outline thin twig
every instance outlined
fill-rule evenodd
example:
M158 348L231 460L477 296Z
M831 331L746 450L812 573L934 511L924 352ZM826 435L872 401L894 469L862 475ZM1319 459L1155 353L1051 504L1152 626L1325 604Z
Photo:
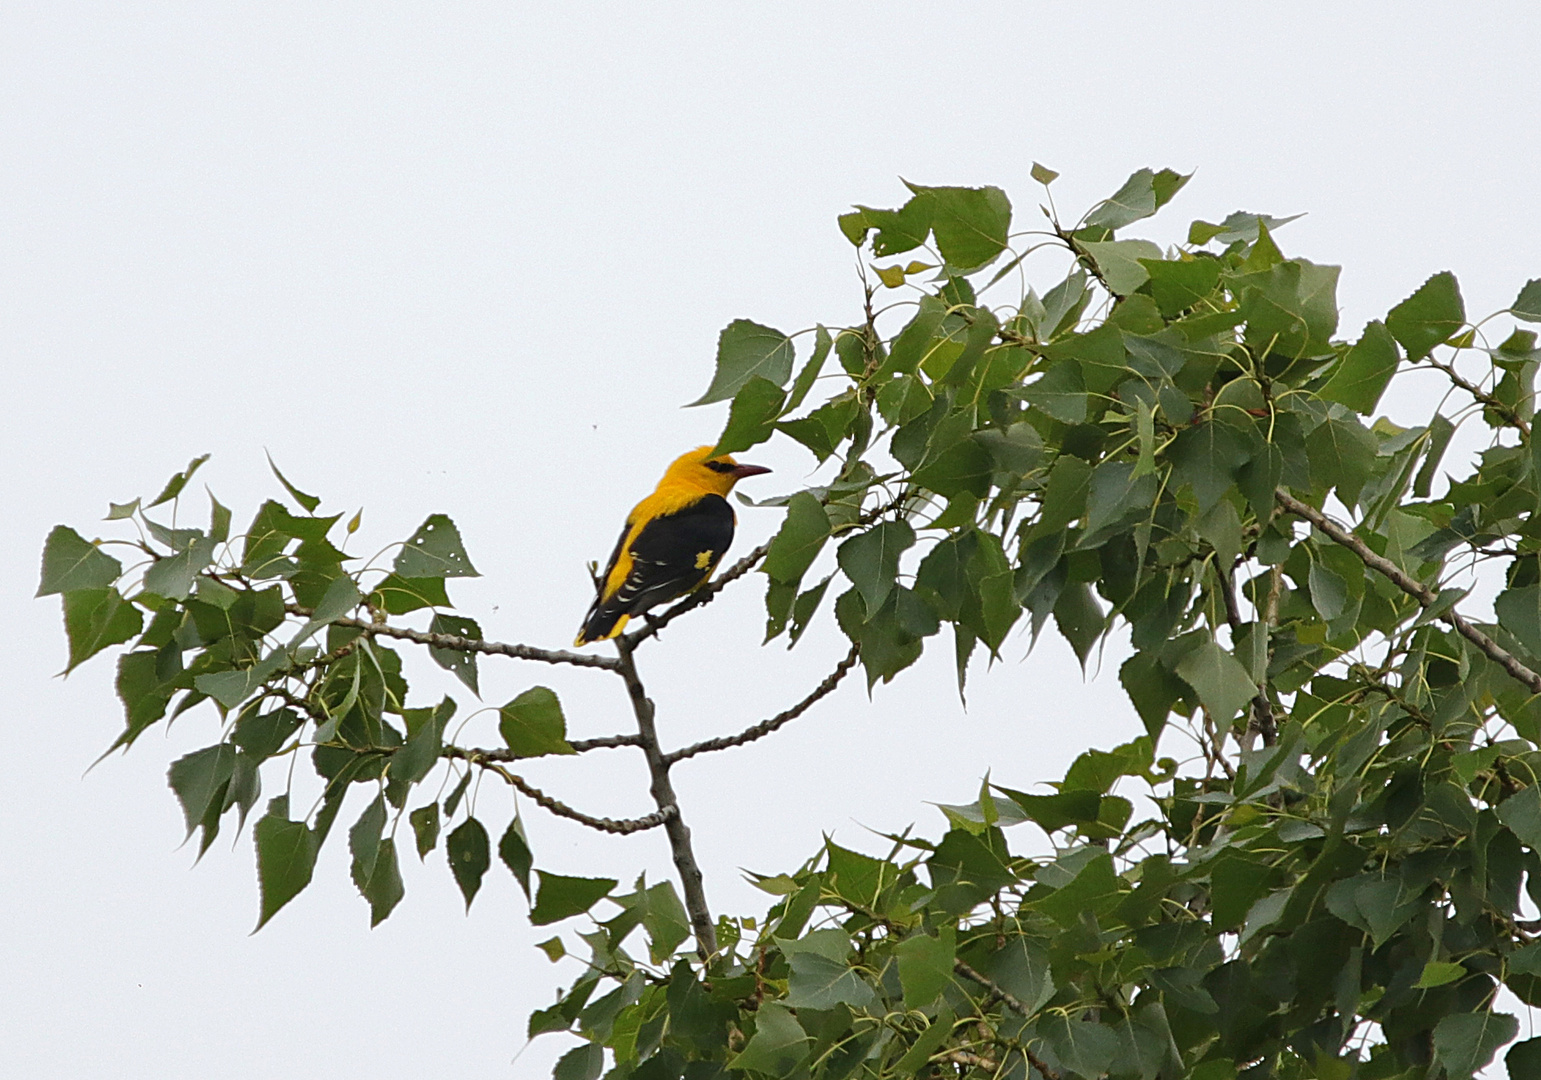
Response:
M694 853L689 830L679 811L677 798L669 777L669 764L665 759L658 740L653 702L648 698L635 666L632 642L624 635L616 637L620 674L625 682L638 727L639 744L643 750L651 779L650 792L660 813L667 815L664 824L674 862L680 877L684 902L703 962L709 961L718 951L715 930L704 892L703 875Z
M663 759L667 766L701 753L723 750L748 743L769 735L787 723L799 717L818 701L833 691L855 664L859 655L859 644L853 643L847 654L829 675L804 699L790 708L735 735L709 739L665 754Z
M1437 602L1437 594L1407 574L1389 560L1377 554L1356 536L1331 521L1320 511L1281 490L1275 491L1275 498L1285 510L1306 520L1335 542L1349 549L1367 566L1386 577L1426 609ZM1533 693L1541 694L1541 675L1528 667L1474 626L1453 607L1438 616Z
M646 617L646 626L625 636L631 649L642 641L656 635L661 628L686 612L709 602L731 582L748 574L769 551L770 543L766 542L752 550L725 571L659 615Z
M553 814L576 821L591 828L608 833L623 835L650 829L665 824L674 815L666 808L640 818L619 820L592 816L575 809L546 794L517 775L510 772L485 752L446 745L441 752L444 757L460 759L498 775L516 789Z
M601 655L587 655L561 650L549 650L525 645L487 641L448 634L423 632L349 617L339 617L331 620L331 624L361 630L368 634L385 636L452 651L497 655L552 664L563 664L619 671L619 660ZM285 609L290 613L302 617L312 617L313 611L298 605L288 604Z

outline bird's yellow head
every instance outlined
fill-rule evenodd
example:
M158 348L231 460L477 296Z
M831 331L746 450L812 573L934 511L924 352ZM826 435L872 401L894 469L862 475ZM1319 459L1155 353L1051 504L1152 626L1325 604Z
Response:
M739 464L729 455L712 456L713 447L709 445L699 447L680 456L668 468L660 485L685 487L711 494L726 496L738 480L750 476L769 473L770 469L758 465Z

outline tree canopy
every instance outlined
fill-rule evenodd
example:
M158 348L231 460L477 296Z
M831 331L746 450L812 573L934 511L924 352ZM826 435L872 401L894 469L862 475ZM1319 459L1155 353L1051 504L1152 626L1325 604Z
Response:
M1168 249L1133 234L1187 182L1175 171L1143 169L1071 224L1052 205L1053 171L1034 167L1048 203L1042 228L1018 228L1002 189L916 186L896 209L857 207L837 222L864 266L850 325L785 332L741 318L724 329L702 405L730 402L719 453L791 438L823 466L819 484L760 504L785 508L779 532L699 592L617 640L614 655L491 641L450 603L449 581L479 574L453 521L434 513L378 567L344 552L360 520L317 514L320 502L273 469L289 501L264 502L243 532L213 498L206 528L170 523L202 456L150 500L110 506L122 537L92 540L61 524L46 539L39 595L62 596L69 668L116 648L125 750L150 728L195 708L220 721L218 741L171 764L168 779L201 850L253 813L262 926L302 890L354 784L374 795L345 832L353 879L377 924L404 898L398 835L423 858L440 846L469 907L495 861L515 875L536 926L590 920L541 946L554 959L583 943L582 974L527 1030L576 1034L556 1079L1015 1077L1021 1080L1470 1077L1504 1047L1511 1077L1541 1076L1541 1045L1494 1003L1500 987L1541 1005L1541 871L1541 449L1533 434L1536 333L1510 324L1541 322L1541 279L1526 283L1503 320L1469 318L1455 276L1442 271L1351 340L1339 333L1336 268L1285 255L1274 235L1290 220L1243 212L1190 225L1186 243ZM853 670L877 696L932 644L951 651L961 694L1013 637L1034 641L1051 624L1084 663L1128 638L1118 677L1145 729L1129 744L1087 750L1045 794L983 782L975 802L946 806L939 837L907 829L868 853L829 842L801 866L759 879L768 909L736 917L713 911L669 772L677 762L764 738L813 709ZM738 733L667 750L637 660L658 629L755 573L765 575L766 639L795 646L815 619L833 619L851 645L826 679L781 713ZM601 739L570 740L557 694L535 684L498 709L502 746L458 745L449 726L458 702L411 700L398 649L421 647L472 691L490 658L579 666L624 680L637 728ZM516 810L489 830L463 798L474 774L495 776L541 809L613 834L663 828L680 885L544 872ZM610 748L639 750L656 811L633 820L602 819L534 786L516 771L524 759ZM1373 418L1391 380L1427 370L1445 387L1416 427ZM312 808L290 801L302 761L323 792ZM1037 283L1038 251L1061 251L1069 272ZM1479 452L1446 455L1463 425Z

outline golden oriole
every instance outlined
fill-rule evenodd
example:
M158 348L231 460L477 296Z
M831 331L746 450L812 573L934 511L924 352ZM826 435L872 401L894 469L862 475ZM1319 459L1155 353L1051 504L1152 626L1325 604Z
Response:
M701 446L679 457L669 466L654 492L632 509L598 586L598 591L575 640L575 645L613 638L623 631L630 617L694 591L708 579L732 541L737 516L725 498L740 478L771 472L767 467L737 464L731 456L711 457L712 446Z

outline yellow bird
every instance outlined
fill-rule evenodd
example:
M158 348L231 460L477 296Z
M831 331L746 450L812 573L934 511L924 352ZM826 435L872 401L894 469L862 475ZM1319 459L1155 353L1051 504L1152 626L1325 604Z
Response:
M737 464L731 456L711 457L712 446L701 446L679 457L669 466L654 492L632 509L599 584L598 591L575 640L575 646L613 638L623 631L630 617L694 591L708 579L732 541L737 516L725 498L739 479L772 471L765 467Z

